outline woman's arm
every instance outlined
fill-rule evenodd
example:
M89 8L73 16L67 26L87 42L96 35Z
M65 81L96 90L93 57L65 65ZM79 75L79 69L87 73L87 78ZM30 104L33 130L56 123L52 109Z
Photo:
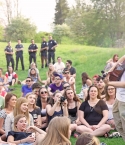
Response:
M4 118L0 118L0 134L5 134L5 132L2 127L3 127L4 122Z
M90 128L90 126L86 121L84 118L84 112L80 110L78 112L78 116L81 123L85 125L85 126Z
M68 110L67 105L67 101L66 99L63 103L64 107L63 108L63 116L67 116L68 118Z
M108 119L108 110L104 110L102 111L103 115L103 118L101 120L98 124L99 127L104 124L105 124Z
M29 129L32 129L40 134L42 134L46 135L46 132L41 129L37 128L39 127L34 126L30 126Z
M86 80L86 85L89 86L93 85L92 84L92 81L89 79Z
M8 133L8 132L12 130L12 126L11 128L12 124L12 117L14 120L13 116L14 115L10 116L12 114L8 114L5 120L5 132L7 137Z
M14 143L18 145L18 144L22 144L28 142L29 143L33 143L35 140L35 138L31 136L31 135L24 139L19 140L15 141L14 142L14 138L11 134L10 136L8 136L7 142L12 143Z
M114 66L107 72L112 72L118 64L122 63L125 59L125 55L123 56L118 60L116 64L112 65Z
M47 114L51 116L53 115L57 106L57 103L56 103L52 106L48 104L46 107L47 113Z
M38 118L37 125L41 127L42 123L41 115L38 115L38 116L37 120Z

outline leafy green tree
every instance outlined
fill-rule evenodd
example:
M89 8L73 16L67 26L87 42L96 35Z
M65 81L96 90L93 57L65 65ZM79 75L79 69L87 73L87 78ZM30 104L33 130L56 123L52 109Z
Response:
M4 27L0 25L0 40L3 40L4 38Z
M61 24L65 23L65 20L69 11L69 6L68 8L67 0L56 0L56 4L55 13L55 19L54 24L58 24L63 25Z
M47 42L48 38L48 36L51 34L47 32L41 32L41 31L37 33L36 34L34 38L35 42L40 43L41 42L43 37L45 37Z
M36 33L36 26L30 22L31 21L27 18L19 17L12 19L11 23L7 26L5 30L6 34L6 40L11 40L15 41L19 38L24 42L26 42L33 38L34 38L34 37Z
M63 25L55 25L54 29L53 30L53 34L54 38L59 42L57 43L61 43L62 39L62 37L67 36L71 35L70 34L70 27L65 24L61 24Z

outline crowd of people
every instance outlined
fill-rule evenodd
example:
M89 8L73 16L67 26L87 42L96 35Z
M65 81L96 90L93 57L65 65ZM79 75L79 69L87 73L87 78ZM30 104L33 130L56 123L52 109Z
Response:
M75 145L99 145L100 143L96 137L102 136L107 137L113 134L109 135L110 130L117 130L118 135L123 137L124 142L125 140L125 128L124 124L125 120L125 114L124 110L125 102L124 96L125 92L125 82L124 84L125 76L125 71L118 82L112 82L108 79L108 75L104 78L96 73L91 79L85 71L81 75L82 88L80 93L76 93L76 69L72 65L72 61L68 60L64 64L61 57L57 57L57 62L55 62L55 48L58 44L52 39L51 35L48 44L43 37L40 53L41 53L41 67L48 67L48 70L46 74L46 80L41 80L40 76L39 71L36 64L36 52L38 48L33 39L31 44L28 49L29 53L29 58L30 66L27 77L22 81L18 81L18 76L16 72L14 72L14 66L13 51L9 42L5 50L7 63L7 72L3 75L3 70L4 69L0 68L0 139L2 143L7 142L13 144L23 144L58 145L71 145L70 136L72 135L78 139ZM18 62L20 57L22 68L24 71L23 55L23 45L21 44L21 40L18 40L18 44L16 46L16 70L18 70ZM125 60L125 56L119 59L118 60L118 55L114 55L112 60L108 61L108 72L110 72L114 69ZM20 83L22 95L18 98L16 94L13 94L9 88L9 86L13 86ZM8 66L10 62L12 62L12 66ZM48 62L47 59L47 50L48 52ZM51 57L53 62L51 64Z

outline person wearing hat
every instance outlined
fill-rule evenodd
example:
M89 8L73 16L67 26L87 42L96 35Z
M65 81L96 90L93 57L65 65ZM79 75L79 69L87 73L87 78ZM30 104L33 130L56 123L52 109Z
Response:
M55 73L54 76L55 76L54 83L50 84L48 88L49 94L52 95L53 95L53 94L56 90L63 91L63 86L62 82L63 80L63 76L61 74Z

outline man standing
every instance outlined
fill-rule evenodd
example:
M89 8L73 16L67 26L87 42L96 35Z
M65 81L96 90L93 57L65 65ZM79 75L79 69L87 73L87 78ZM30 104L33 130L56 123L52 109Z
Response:
M41 57L41 67L44 68L44 60L45 62L45 67L47 67L47 43L45 39L45 37L43 37L43 40L41 44L41 51L40 49Z
M65 67L65 65L62 61L61 57L57 57L57 61L54 65L55 71L60 74L62 74L63 71Z
M19 58L20 58L22 69L23 70L24 70L24 66L23 57L23 44L22 46L21 41L22 40L18 39L18 43L15 47L16 55L16 70L18 70L18 66Z
M75 79L76 75L76 70L73 66L72 68L72 61L71 60L67 60L66 65L66 67L69 71L72 77L73 76Z
M6 55L7 67L7 71L8 69L8 67L10 63L11 62L13 70L14 70L14 61L13 56L14 52L13 54L13 48L11 46L11 42L12 41L8 42L8 44L4 50Z
M38 49L38 48L33 39L31 41L32 45L31 43L28 49L29 53L29 59L30 65L32 62L32 58L36 65L36 53Z
M49 36L48 47L48 63L51 63L51 57L54 65L55 62L55 49L57 46L57 42L51 38L53 37L51 36Z

